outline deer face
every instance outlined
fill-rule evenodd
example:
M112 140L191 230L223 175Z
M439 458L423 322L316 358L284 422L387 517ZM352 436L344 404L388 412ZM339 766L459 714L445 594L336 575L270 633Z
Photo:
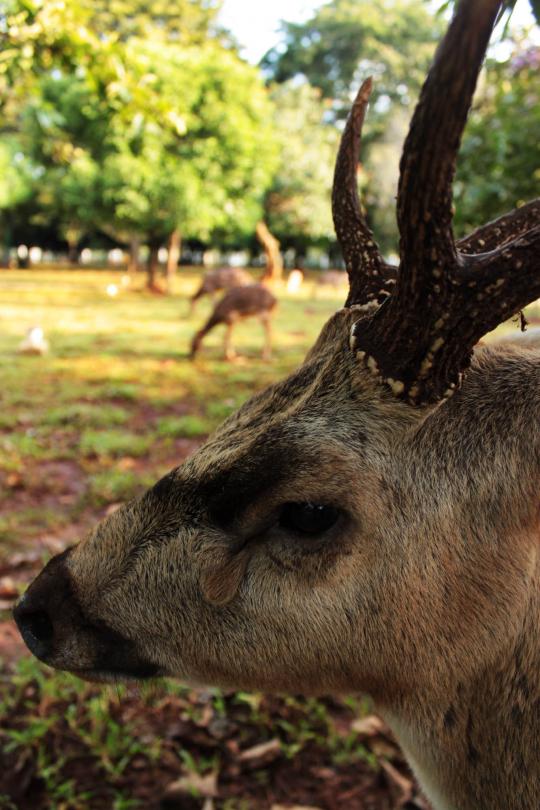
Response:
M203 448L139 499L114 512L83 542L49 564L18 607L17 617L30 647L48 663L93 678L116 674L139 677L163 671L191 681L296 690L343 689L351 683L360 640L376 608L377 560L384 556L380 534L385 504L380 482L393 433L407 429L410 410L388 398L385 404L369 375L360 371L348 346L352 310L343 310L332 319L306 363L288 379L255 397L224 424ZM378 666L376 651L365 644L362 655ZM381 431L376 412L384 421L384 412L396 414Z

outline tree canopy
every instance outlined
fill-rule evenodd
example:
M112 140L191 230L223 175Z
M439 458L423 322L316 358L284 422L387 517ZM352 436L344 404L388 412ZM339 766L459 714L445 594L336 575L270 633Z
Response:
M399 155L411 112L444 22L424 0L330 0L302 24L283 23L283 42L264 57L262 72L241 60L228 33L219 28L219 0L109 0L0 0L0 241L9 242L12 234L46 227L73 246L104 234L118 243L166 244L173 236L228 248L254 243L255 225L262 218L283 246L303 253L311 244L331 248L334 242L330 208L330 190L338 138L353 94L367 74L374 76L374 90L364 132L359 178L368 215L385 251L396 248L394 201ZM456 229L460 234L535 195L538 180L538 152L532 133L538 130L538 49L524 33L513 35L511 27L502 34L507 40L484 72L463 141L456 184Z
M267 53L262 62L263 67L274 81L281 82L300 77L321 90L323 97L332 100L336 117L341 118L347 115L351 101L363 79L370 74L374 79L372 106L377 114L387 113L391 104L409 105L415 98L422 83L443 27L442 21L430 13L424 0L381 0L375 3L370 0L334 0L323 5L304 23L283 23L283 42Z
M538 134L540 130L540 85L538 79L540 64L540 47L517 40L509 58L503 62L491 61L487 65L480 90L468 123L459 161L455 186L456 214L455 219L456 229L461 236L478 225L478 212L482 212L483 220L489 221L537 196L540 183L540 150L538 146Z
M276 158L272 123L272 105L258 72L214 38L198 45L162 39L159 18L156 23L160 36L141 40L132 33L124 41L94 40L73 32L71 16L63 16L64 36L56 30L56 44L45 59L36 59L29 75L23 68L23 62L13 55L8 81L15 94L8 114L30 159L43 170L39 197L46 217L60 222L66 239L76 241L83 233L99 228L122 242L134 236L146 242L163 244L174 229L189 237L208 240L213 231L220 228L242 233L254 230ZM73 40L91 43L82 61L72 64Z
M325 120L329 105L321 98L321 92L307 84L296 84L291 81L272 88L271 95L275 105L275 127L279 148L279 162L265 201L265 211L271 230L278 235L284 247L293 247L303 251L308 244L322 240L327 242L333 239L333 227L330 202L334 161L339 139L339 131Z

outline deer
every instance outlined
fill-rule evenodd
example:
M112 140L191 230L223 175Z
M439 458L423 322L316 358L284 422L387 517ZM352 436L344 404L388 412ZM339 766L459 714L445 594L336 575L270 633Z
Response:
M140 497L118 509L77 544L51 560L15 606L14 618L31 652L49 665L97 682L172 676L193 684L310 694L366 692L393 731L434 810L536 810L540 805L540 351L533 347L499 344L475 347L478 339L540 296L540 200L532 201L456 242L452 228L452 183L460 140L488 42L502 5L500 0L459 0L421 92L403 148L398 186L399 266L386 264L359 205L356 169L371 81L363 83L344 130L336 164L332 202L336 230L351 284L345 306L330 317L301 366L285 379L259 392L221 425L204 446Z
M277 304L277 298L261 283L252 283L248 285L234 287L228 291L216 305L202 328L196 332L191 342L190 359L194 359L200 349L203 339L212 329L221 324L225 324L224 351L224 360L233 361L237 356L232 344L232 331L235 324L239 321L249 317L259 316L265 333L265 340L262 353L262 360L271 360L271 317Z
M199 286L190 299L190 305L189 316L194 314L196 302L206 295L210 295L213 300L216 292L227 290L239 286L253 284L251 276L244 270L240 268L230 267L222 267L209 270L204 274Z

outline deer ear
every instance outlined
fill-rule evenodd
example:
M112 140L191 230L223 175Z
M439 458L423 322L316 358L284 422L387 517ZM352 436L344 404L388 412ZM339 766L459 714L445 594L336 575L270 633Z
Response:
M208 566L203 569L200 579L200 585L203 596L211 605L223 606L229 603L235 596L245 573L249 557L246 550L235 553L228 551L221 554L215 551L216 557Z

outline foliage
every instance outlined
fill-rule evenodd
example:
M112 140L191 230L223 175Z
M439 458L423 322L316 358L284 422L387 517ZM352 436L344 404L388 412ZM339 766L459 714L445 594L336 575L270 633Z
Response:
M215 228L239 234L253 229L260 214L260 205L275 162L271 122L271 107L258 73L215 40L196 47L175 39L174 29L163 42L162 18L144 14L139 3L130 3L157 34L143 41L134 35L142 23L135 14L129 36L99 38L91 28L90 11L105 14L105 6L90 4L81 15L81 34L70 14L53 17L58 27L64 26L64 35L49 43L47 36L51 22L43 9L35 10L33 25L26 5L22 0L18 15L28 23L9 27L16 30L11 57L4 65L13 90L8 117L19 130L26 152L42 170L39 198L41 213L50 223L60 222L67 242L77 242L82 235L100 228L122 242L136 236L159 246L178 227L183 235L207 240ZM214 4L183 3L186 8L202 10L206 19Z
M384 250L395 248L396 240L395 211L395 192L397 177L397 162L407 123L442 29L442 21L428 10L421 0L385 0L381 4L367 0L334 0L323 5L304 23L284 23L284 42L265 56L262 65L275 82L291 82L294 87L304 82L306 97L313 93L309 85L319 89L321 97L317 108L323 107L324 121L339 121L348 114L351 102L363 79L371 75L374 79L372 99L363 132L361 185L367 210ZM304 152L311 167L307 175L307 185L317 169L323 176L315 210L318 214L325 202L328 208L333 157L325 164L313 160L316 138L325 139L327 147L320 150L322 155L336 152L335 142L319 127ZM305 195L307 204L313 203L313 195ZM326 217L327 233L331 231ZM293 183L297 177L293 168Z
M27 219L29 209L32 205L32 199L39 172L23 152L18 138L13 135L7 135L0 138L0 244L9 244L10 238L10 230L19 222Z
M236 247L254 243L253 232L261 214L282 245L302 253L312 244L332 250L333 233L329 200L333 166L341 121L362 78L374 75L374 92L364 131L360 183L368 217L385 252L396 250L395 199L398 158L414 101L445 21L422 0L334 0L321 6L305 24L284 23L284 42L262 60L266 75L274 80L265 88L260 74L240 60L217 21L219 0L153 0L147 5L138 0L2 0L0 20L0 109L0 241L6 244L67 242L73 259L81 243L147 243L156 252L173 235L205 245ZM535 52L526 38L516 42L529 66L514 56L505 63L492 62L465 134L456 188L458 233L473 227L535 194L537 163L533 133L537 127L537 94L533 85Z
M302 250L310 242L321 240L329 241L333 239L333 229L330 201L333 173L333 165L338 144L339 132L325 118L329 106L321 98L320 91L307 84L297 84L291 81L272 87L272 96L275 106L275 129L279 142L279 163L265 202L266 215L271 231L277 235L284 247L293 246Z
M456 229L459 234L466 233L484 222L492 220L537 195L540 179L540 154L534 133L540 132L540 90L538 82L538 70L540 66L540 48L531 46L527 49L523 43L516 43L514 54L504 62L490 61L483 77L481 89L469 120L461 150L455 187L456 217Z
M400 104L408 107L415 98L422 83L441 32L442 23L430 13L422 0L384 0L376 4L369 0L334 0L317 9L312 18L302 23L283 23L284 42L264 56L262 66L276 82L301 77L322 91L323 97L333 100L335 116L340 117L347 115L351 100L363 79L370 75L374 78L373 106L377 115L385 116L391 104Z
M102 37L117 41L124 41L132 37L143 38L149 37L186 44L201 44L218 29L216 29L216 18L221 6L221 0L154 0L92 0L90 16L91 27Z
M150 239L162 241L178 226L185 236L208 239L213 229L253 230L264 190L269 181L274 157L272 134L269 129L270 108L256 71L243 63L232 53L212 44L196 49L137 42L128 44L126 55L131 81L140 88L145 82L150 89L127 124L122 116L115 116L110 139L115 149L104 159L102 176L104 207L114 213L112 221L119 232L144 234Z

